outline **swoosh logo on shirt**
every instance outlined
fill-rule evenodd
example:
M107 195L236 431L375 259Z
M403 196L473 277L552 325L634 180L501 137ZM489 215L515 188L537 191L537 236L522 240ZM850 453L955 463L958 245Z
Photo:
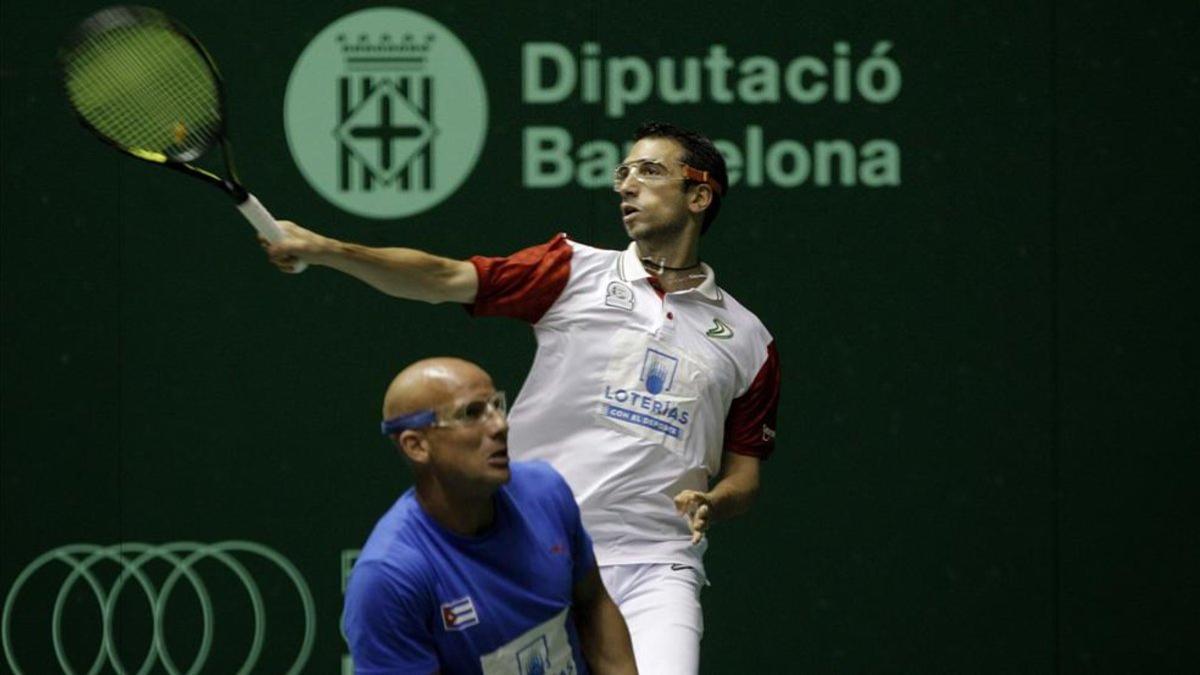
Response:
M729 339L733 337L734 333L733 329L727 324L717 318L713 318L714 327L709 329L706 333L706 336L715 339Z

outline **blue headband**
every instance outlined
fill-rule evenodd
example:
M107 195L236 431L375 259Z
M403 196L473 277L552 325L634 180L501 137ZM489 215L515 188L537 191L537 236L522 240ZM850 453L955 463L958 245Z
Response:
M394 417L381 422L380 427L382 435L389 436L406 430L426 428L434 424L438 418L434 410L422 410L411 413Z

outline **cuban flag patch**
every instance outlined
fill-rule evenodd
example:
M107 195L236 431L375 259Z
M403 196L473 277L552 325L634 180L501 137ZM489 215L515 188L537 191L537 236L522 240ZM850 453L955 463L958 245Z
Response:
M467 596L462 598L441 604L441 612L444 628L448 631L458 631L479 624L479 619L471 597Z

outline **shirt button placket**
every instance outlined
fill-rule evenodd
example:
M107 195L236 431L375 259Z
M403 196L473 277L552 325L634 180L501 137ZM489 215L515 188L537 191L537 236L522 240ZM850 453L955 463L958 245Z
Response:
M672 308L673 303L670 300L669 294L663 298L662 306L659 317L659 327L658 334L665 337L672 336L675 331L675 327L676 319L674 310Z

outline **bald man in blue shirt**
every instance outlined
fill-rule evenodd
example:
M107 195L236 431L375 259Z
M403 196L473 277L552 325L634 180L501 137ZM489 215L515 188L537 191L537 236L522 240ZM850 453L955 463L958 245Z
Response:
M346 593L344 626L357 674L481 673L485 675L627 675L637 673L626 623L601 582L590 539L582 525L577 506L565 481L547 463L510 463L507 453L506 401L483 369L461 359L437 358L414 363L394 378L385 397L383 431L412 465L416 482L377 523L354 567Z

